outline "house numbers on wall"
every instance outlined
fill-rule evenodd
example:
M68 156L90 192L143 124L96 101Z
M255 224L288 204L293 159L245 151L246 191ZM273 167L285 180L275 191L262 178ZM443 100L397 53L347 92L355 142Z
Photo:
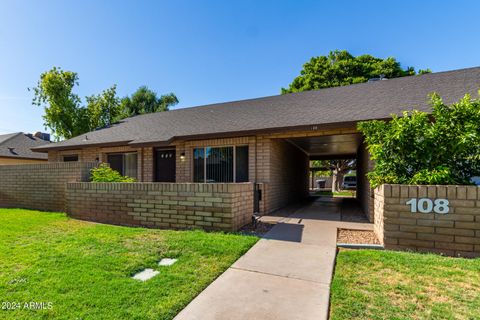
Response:
M418 198L413 198L405 203L410 206L410 211L413 213L421 212L419 213L433 213L432 212L439 214L445 214L449 213L449 201L446 199L435 199L433 200L428 198L424 198L416 199Z

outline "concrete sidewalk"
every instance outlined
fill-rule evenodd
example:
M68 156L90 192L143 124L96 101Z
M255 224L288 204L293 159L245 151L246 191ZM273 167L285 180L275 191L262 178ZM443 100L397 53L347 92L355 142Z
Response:
M339 200L320 198L287 215L264 217L269 220L276 219L278 224L242 257L192 301L175 319L179 320L208 319L242 319L289 320L328 319L329 291L333 273L336 251L336 243L337 227L367 230L372 230L372 225L364 223L348 223L340 221L341 204Z

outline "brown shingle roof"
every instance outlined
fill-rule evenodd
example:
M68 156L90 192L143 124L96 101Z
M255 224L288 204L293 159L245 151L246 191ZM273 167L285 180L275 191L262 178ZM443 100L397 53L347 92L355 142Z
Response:
M472 68L385 80L339 87L231 102L221 103L144 115L128 118L108 128L103 128L75 138L35 149L42 151L56 148L65 149L90 145L168 143L175 139L206 136L247 134L264 130L291 129L298 127L316 125L320 129L324 126L338 126L363 120L389 118L391 114L399 114L405 110L415 109L430 112L428 95L434 92L440 94L446 103L453 103L468 93L475 95L480 87L480 67Z
M41 154L31 151L33 147L45 146L46 144L50 144L50 142L25 134L21 132L9 134L0 135L0 157L16 158L23 159L35 159L46 160L48 156L45 154Z

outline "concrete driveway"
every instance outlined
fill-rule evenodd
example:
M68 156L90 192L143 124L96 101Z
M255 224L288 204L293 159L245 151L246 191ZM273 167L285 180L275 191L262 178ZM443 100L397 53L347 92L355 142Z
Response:
M241 319L290 320L327 319L329 306L329 290L332 278L336 252L336 236L338 227L368 230L372 230L372 225L364 223L346 223L340 221L341 199L321 198L291 212L280 212L279 216L267 216L262 219L276 220L277 224L252 248L192 301L175 319L179 320L210 319Z

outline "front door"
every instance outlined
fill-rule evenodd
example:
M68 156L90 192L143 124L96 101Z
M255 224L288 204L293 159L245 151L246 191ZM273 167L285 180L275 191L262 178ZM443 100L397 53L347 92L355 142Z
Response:
M174 149L157 149L155 153L155 174L156 172L155 181L158 182L175 182L176 178L176 153Z

